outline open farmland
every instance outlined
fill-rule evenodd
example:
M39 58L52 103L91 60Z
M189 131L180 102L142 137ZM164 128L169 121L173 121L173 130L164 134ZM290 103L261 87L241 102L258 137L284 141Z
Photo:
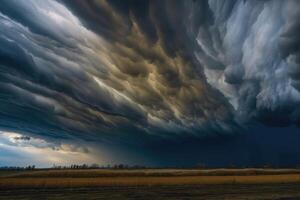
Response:
M279 170L269 169L229 169L207 170L154 169L140 170L107 170L103 169L87 170L44 170L22 171L2 171L0 174L0 199L41 199L44 195L51 199L61 199L65 198L80 199L114 199L118 198L127 199L133 199L138 196L151 199L169 199L220 199L222 196L232 200L237 199L300 199L300 170L288 169Z

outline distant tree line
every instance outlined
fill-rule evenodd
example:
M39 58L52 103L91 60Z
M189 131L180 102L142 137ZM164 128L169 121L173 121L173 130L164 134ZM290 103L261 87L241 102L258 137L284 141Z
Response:
M54 165L47 169L153 169L153 167L146 166L140 165L117 164L109 165L111 164L105 165L101 165L94 163L96 164L79 164L65 165L67 166L61 165ZM190 167L185 166L181 166L173 167L167 166L155 167L155 169L171 169L175 168L180 169L212 169L212 168L200 163L195 166L188 166ZM243 169L252 168L266 168L264 169L271 168L275 169L281 167L272 165L252 166L243 166L245 167L237 166L236 166L232 164L224 168L231 169L235 169L239 168L240 169L245 168ZM24 167L14 166L0 166L0 170L35 170L37 166L33 165L29 165ZM291 168L295 168L300 169L300 167L295 167L295 166Z
M77 164L73 164L68 166L54 165L51 167L54 169L144 169L148 168L146 166L138 165L134 165L120 164L108 165L90 164L80 164L82 165Z
M34 170L36 168L35 165L29 165L24 167L14 166L4 166L0 167L0 170Z

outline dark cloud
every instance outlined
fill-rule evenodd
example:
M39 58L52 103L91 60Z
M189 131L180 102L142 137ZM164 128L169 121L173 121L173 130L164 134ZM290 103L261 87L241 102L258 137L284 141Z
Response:
M204 65L206 76L209 82L226 96L234 107L236 116L242 123L253 120L253 119L272 126L286 126L299 123L298 108L300 98L297 86L297 69L299 68L296 59L298 44L297 38L299 34L297 27L299 23L299 2L291 0L283 2L271 1L236 1L234 5L228 1L225 3L217 1L211 1L210 4L215 20L208 28L201 29L197 38L199 45L204 52L197 53L199 62Z
M27 136L16 136L15 135L14 140L20 140L29 141L31 138Z
M280 43L279 43L282 56L289 64L289 73L293 81L292 84L299 92L300 88L300 38L299 34L300 30L300 21L296 19L300 18L300 8L297 1L291 1L291 3L285 9L289 11L285 14L287 21L283 29L283 31L280 38ZM299 122L299 117L297 118L298 122Z
M299 123L300 118L298 106L300 102L299 85L299 5L297 1L160 1L146 1L134 0L126 1L82 0L34 1L5 1L0 4L0 126L4 129L21 131L46 137L77 138L102 142L112 141L137 143L142 142L147 143L149 138L159 138L202 137L210 135L229 135L243 131L248 122L257 121L273 126L285 126Z

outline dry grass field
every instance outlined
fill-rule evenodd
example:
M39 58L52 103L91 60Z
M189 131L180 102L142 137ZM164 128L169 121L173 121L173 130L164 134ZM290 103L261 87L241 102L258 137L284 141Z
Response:
M277 199L284 200L300 199L300 170L290 169L274 170L276 169L234 169L200 170L160 169L130 170L85 169L83 170L44 170L22 171L1 171L0 176L0 199L34 199L34 196L41 195L54 196L49 199L59 199L68 195L73 196L78 191L83 191L71 198L75 199L81 195L90 194L83 199L109 199L113 196L118 194L123 195L122 199L126 199L126 195L137 193L148 198L147 193L160 196L164 192L168 194L177 193L179 194L174 198L169 197L164 199L175 199L182 194L181 199L201 199L199 195L211 195L211 199L220 199L221 195L236 194L236 198L233 196L228 199L242 199L243 194L246 199L251 199L251 194L255 200L264 197L263 199ZM184 197L194 194L194 197L184 198ZM181 191L180 195L177 191ZM30 198L27 198L29 194Z
M56 177L83 178L110 177L128 177L137 176L148 177L153 176L158 177L167 176L165 177L176 176L241 176L268 175L281 175L296 174L300 174L300 169L271 169L247 168L245 169L57 169L47 169L25 170L0 170L0 178L32 178L36 177L39 178Z

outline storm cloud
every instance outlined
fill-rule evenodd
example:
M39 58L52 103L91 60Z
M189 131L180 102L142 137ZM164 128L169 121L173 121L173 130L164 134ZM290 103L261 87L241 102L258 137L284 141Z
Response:
M2 0L0 8L0 126L2 130L20 132L44 138L79 139L103 142L112 141L137 143L150 138L203 137L207 136L228 135L243 132L249 123L257 122L272 126L300 125L300 55L299 51L300 37L300 6L297 0L277 1L220 1L216 0L202 1L146 1L93 0L89 1L73 0Z
M235 114L243 123L254 119L269 125L284 126L294 124L299 125L299 102L300 98L297 86L297 71L299 67L297 59L297 48L299 48L299 33L296 28L299 24L299 3L296 1L286 1L282 2L272 1L238 1L233 5L229 2L210 1L210 5L213 11L215 18L215 23L208 29L201 30L197 38L198 43L204 51L197 54L200 62L203 63L208 81L227 97L231 103L235 108ZM215 62L219 62L221 67L216 69ZM209 39L202 36L204 35L210 35Z

